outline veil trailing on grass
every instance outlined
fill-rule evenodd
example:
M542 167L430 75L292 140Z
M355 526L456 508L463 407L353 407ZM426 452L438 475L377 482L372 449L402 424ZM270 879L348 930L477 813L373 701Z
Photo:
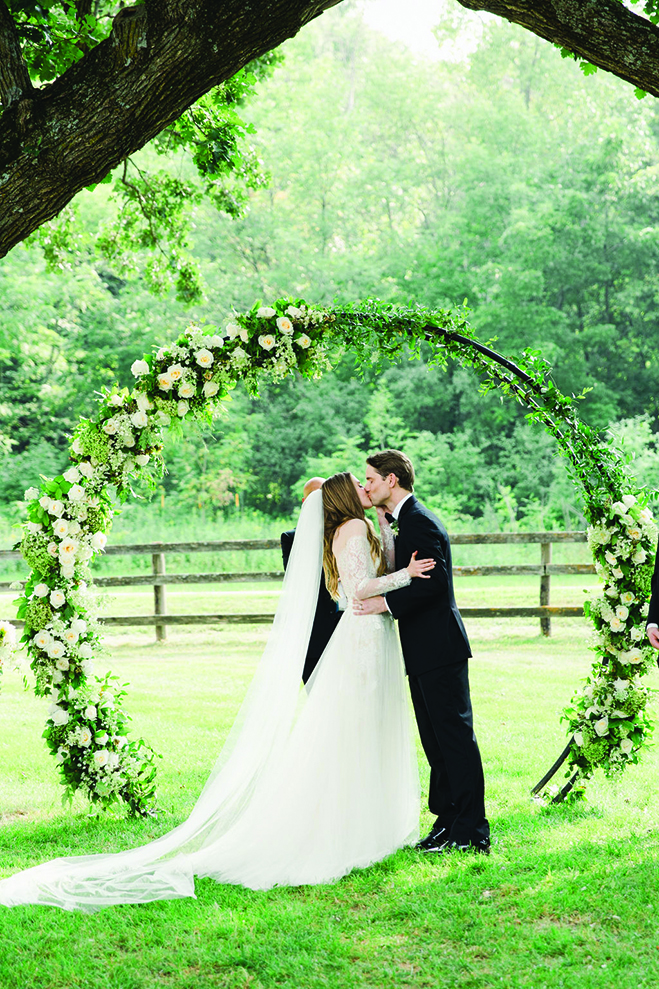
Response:
M209 874L198 866L205 850L239 825L261 783L279 763L296 719L300 698L301 677L316 608L322 564L323 536L323 512L321 491L310 493L303 505L272 629L252 683L214 768L187 821L151 843L125 852L56 859L0 881L0 905L40 904L92 912L111 905L144 902L161 899L194 896L194 873Z

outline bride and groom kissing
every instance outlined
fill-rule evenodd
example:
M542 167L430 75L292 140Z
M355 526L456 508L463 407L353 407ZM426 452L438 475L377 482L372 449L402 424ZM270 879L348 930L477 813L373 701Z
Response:
M368 456L364 486L347 471L309 485L296 529L281 538L287 563L282 592L269 638L245 699L209 779L186 820L156 840L124 852L51 860L0 881L0 905L39 904L90 912L112 905L193 896L195 875L255 889L333 882L356 868L364 868L411 844L426 854L489 852L489 826L485 817L483 773L473 728L467 669L470 647L453 595L450 545L444 526L413 496L414 470L408 458L399 451L387 450ZM430 766L429 808L437 818L428 836L418 842L419 781L395 619L398 623L404 661L421 741ZM377 511L381 543L364 511L372 507ZM342 597L350 603L338 613L336 602ZM299 687L303 672L307 690Z
M407 584L377 595L375 584L366 597L363 588L351 607L357 616L390 613L398 622L403 658L421 742L430 767L429 810L437 818L430 832L416 847L426 853L444 853L461 849L489 853L489 826L485 816L483 767L474 734L467 661L471 654L468 638L454 597L449 536L438 518L414 496L414 467L402 451L386 450L367 456L364 485L349 477L362 510L361 514L345 482L349 475L336 475L328 481L317 477L306 482L302 501L313 491L324 487L329 503L329 492L343 483L347 502L342 511L347 518L352 507L354 514L366 522L363 509L376 508L384 555L391 571L402 571L407 563L429 562ZM343 613L321 577L317 606L303 673L303 681L307 684ZM283 560L286 568L295 533L295 529L281 534ZM345 535L334 535L337 547L344 543L347 533L361 531L352 520L340 526ZM327 545L323 571L328 572Z

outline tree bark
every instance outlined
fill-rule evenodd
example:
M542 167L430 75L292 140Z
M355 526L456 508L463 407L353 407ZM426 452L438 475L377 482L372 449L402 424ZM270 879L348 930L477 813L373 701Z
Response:
M231 77L249 61L276 47L339 0L148 0L139 6L122 9L115 17L110 37L89 52L50 85L32 89L5 2L0 0L0 90L5 108L0 118L0 258L45 222L55 217L81 189L99 182L126 157L139 149L210 89Z
M612 73L655 96L659 96L659 28L643 17L633 13L618 0L457 0L464 8L487 11L519 25L547 40L565 47L583 59Z

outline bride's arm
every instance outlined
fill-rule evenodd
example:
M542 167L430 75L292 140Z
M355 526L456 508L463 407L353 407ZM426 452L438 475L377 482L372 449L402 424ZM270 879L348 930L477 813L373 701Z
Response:
M414 577L423 577L427 571L435 566L434 560L417 561L415 552L408 567L391 574L378 577L371 577L373 563L370 546L366 533L366 524L360 520L351 520L342 527L341 533L334 547L334 552L342 553L342 564L349 573L351 583L355 588L355 594L360 599L376 596L407 586Z

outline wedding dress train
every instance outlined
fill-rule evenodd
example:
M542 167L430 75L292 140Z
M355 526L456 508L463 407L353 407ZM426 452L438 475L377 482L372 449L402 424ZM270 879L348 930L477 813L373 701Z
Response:
M322 559L322 496L315 491L304 503L271 635L247 696L213 771L187 821L160 839L126 852L57 859L0 881L0 905L43 904L91 912L106 906L194 895L194 875L263 890L274 886L329 883L358 867L366 867L418 838L419 786L402 665L393 619L388 614L362 617L347 609L304 692L299 685L317 597ZM349 601L360 587L374 594L410 581L406 571L377 578L365 535L351 538L336 559L341 581Z

